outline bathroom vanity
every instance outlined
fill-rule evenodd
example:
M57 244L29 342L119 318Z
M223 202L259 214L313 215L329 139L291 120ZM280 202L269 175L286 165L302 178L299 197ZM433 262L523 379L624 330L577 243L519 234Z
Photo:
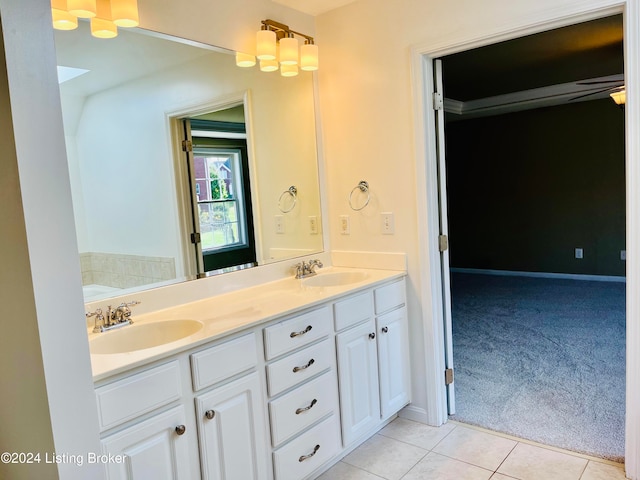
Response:
M377 270L334 268L300 281L291 278L136 317L134 324L112 332L89 334L103 453L126 455L122 461L106 464L109 479L255 479L296 480L316 477L391 420L410 401L408 335L404 272Z

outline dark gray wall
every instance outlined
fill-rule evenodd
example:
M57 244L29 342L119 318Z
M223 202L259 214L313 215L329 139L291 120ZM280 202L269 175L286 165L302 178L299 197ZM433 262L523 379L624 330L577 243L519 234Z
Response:
M606 275L625 275L625 262L620 260L620 250L625 249L624 112L609 99L603 99L498 116L447 123L446 127L451 267ZM578 260L573 257L576 246L584 249L584 259Z

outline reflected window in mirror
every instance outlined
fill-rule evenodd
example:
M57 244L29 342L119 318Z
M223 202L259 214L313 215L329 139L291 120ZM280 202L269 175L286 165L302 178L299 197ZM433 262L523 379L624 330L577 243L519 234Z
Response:
M192 163L189 169L193 176L189 180L191 192L194 233L195 249L200 274L240 265L255 264L256 256L248 152L246 140L246 131L243 114L239 114L239 120L234 122L207 119L223 117L231 111L237 111L239 107L236 107L185 120L186 137L191 139L192 152L186 152L188 162Z

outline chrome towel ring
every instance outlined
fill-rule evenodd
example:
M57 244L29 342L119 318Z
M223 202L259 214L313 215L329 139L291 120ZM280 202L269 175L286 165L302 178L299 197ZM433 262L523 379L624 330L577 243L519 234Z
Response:
M358 185L351 190L349 197L349 204L352 210L359 211L365 208L369 203L371 198L369 189L369 185L367 181L361 180ZM353 194L358 190L367 194L366 200L363 205L357 208L353 204Z
M294 186L290 186L287 190L283 191L279 198L278 202L278 206L279 210L283 213L287 213L291 212L296 205L297 201L297 188ZM291 196L293 200L289 208L282 208L283 198L287 195Z

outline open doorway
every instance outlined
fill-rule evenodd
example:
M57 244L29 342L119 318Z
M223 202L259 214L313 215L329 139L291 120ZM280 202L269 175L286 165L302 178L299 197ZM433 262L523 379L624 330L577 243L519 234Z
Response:
M625 222L624 114L607 95L623 85L622 18L618 15L443 58L445 96L456 101L444 101L450 112L446 132L446 176L452 293L453 355L456 366L456 419L542 442L620 461L624 455L624 408L625 290L624 286ZM499 71L491 70L491 55L498 58ZM538 101L523 92L535 92ZM475 82L468 82L472 70ZM543 108L533 109L537 101Z

